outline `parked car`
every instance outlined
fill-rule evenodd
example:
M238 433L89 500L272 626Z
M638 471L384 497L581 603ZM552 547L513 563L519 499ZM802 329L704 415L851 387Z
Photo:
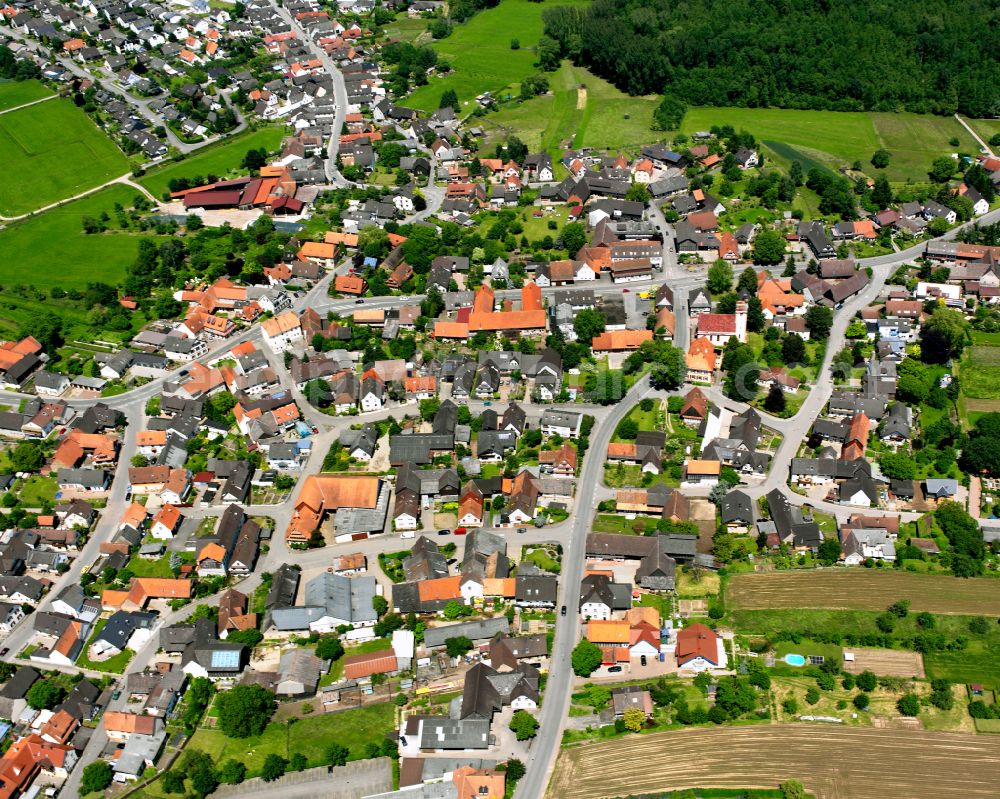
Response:
M0 657L6 656L9 652L9 648L5 647L0 651Z
M364 302L364 300L360 298L359 298L355 300L355 304L363 304Z
M608 668L608 673L618 673L622 672L622 668L623 667L615 665L617 666L612 666Z
M454 530L454 535L465 535L467 532L467 528L463 527L459 527Z
M561 611L561 615L566 617L567 613L567 606L563 605L562 604Z
M451 531L447 529L439 529L438 531L438 535L448 535L452 532Z
M517 528L517 534L524 534L527 532L526 528L520 527L522 528Z

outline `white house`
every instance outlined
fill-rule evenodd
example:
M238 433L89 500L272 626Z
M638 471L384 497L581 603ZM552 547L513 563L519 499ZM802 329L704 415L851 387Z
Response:
M287 310L275 317L264 321L261 327L265 342L275 354L282 354L298 342L303 341L303 333L297 316L293 311Z

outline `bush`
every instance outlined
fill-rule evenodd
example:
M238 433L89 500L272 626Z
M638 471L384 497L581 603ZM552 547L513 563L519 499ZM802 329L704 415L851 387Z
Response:
M860 690L869 692L873 690L877 687L878 681L877 677L871 670L865 670L856 676L855 683Z
M863 711L866 710L870 707L870 696L866 693L860 692L854 696L852 701L856 709Z
M977 635L986 635L990 630L990 625L987 619L981 616L978 616L971 619L968 624L969 631Z
M280 778L286 773L288 763L283 757L275 753L271 753L267 755L262 767L261 774L262 779L266 782L270 782Z
M902 715L912 717L919 715L920 709L920 702L918 696L913 693L906 693L896 703L897 709Z
M783 711L790 715L794 715L798 713L798 705L797 700L793 697L788 697L782 704Z
M806 692L805 697L805 701L810 705L814 705L818 703L820 699L820 694L818 689L814 687L810 687Z

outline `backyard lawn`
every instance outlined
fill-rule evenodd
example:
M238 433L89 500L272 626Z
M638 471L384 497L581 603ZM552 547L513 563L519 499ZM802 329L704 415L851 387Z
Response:
M16 493L25 507L30 508L40 507L43 501L53 501L58 490L56 479L52 477L43 477L39 475L33 475L27 479Z
M198 729L188 745L188 749L197 749L208 753L217 764L231 757L241 761L247 766L248 776L258 775L268 754L276 753L286 758L298 752L306 756L310 768L327 764L326 753L332 744L338 743L350 749L350 760L363 759L368 743L380 744L393 729L395 705L382 703L359 708L297 719L293 725L271 722L261 736L244 739L229 739L220 730L203 728Z
M206 178L210 174L221 178L238 169L247 151L263 147L270 152L277 150L286 131L282 126L271 126L240 134L200 150L194 155L181 161L170 163L150 170L138 181L155 196L159 197L169 190L169 180L176 178Z
M127 172L128 162L124 154L88 117L69 100L61 98L0 115L0 155L7 179L0 181L0 215L15 216L26 213L92 188Z
M173 571L170 566L170 555L168 554L154 560L142 558L137 555L133 556L126 567L130 571L137 577L146 577L169 578L174 577Z

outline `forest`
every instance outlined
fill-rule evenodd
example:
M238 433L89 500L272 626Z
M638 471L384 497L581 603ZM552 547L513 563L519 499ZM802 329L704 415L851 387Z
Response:
M595 0L588 6L571 5L548 8L544 14L545 36L555 41L562 53L632 95L665 94L690 105L798 108L846 111L899 111L991 117L1000 115L1000 11L993 0L937 0L932 2L869 0L688 0Z

